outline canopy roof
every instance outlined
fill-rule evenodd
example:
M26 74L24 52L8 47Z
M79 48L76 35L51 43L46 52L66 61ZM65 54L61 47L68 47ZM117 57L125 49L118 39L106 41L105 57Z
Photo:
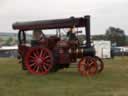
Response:
M86 16L82 17L77 17L79 18L72 17L63 19L59 19L47 20L34 21L22 22L17 22L12 25L13 29L21 30L26 31L24 30L28 30L43 29L50 29L65 28L69 28L74 26L77 27L86 27L87 23L86 25L86 21L87 21L89 16Z

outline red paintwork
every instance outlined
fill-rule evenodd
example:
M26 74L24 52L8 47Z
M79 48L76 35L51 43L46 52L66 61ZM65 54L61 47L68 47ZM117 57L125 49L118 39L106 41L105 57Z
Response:
M28 52L26 58L25 59L25 63L26 67L30 73L38 75L44 75L48 73L52 67L53 65L53 57L50 51L46 48L31 48Z
M24 44L20 45L18 45L18 51L21 56L24 57L27 53L30 48L31 47L29 47Z
M57 42L61 39L56 36L50 36L48 39L47 37L48 45L47 47L50 49L52 49L56 46Z

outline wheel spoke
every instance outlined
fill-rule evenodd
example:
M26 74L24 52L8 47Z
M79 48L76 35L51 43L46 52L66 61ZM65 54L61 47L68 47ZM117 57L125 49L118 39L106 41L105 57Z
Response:
M35 57L34 56L30 56L30 58L35 59Z
M36 58L37 56L37 55L34 51L33 54Z
M31 67L37 64L35 63L30 64Z
M36 55L39 56L40 52L39 54L39 50L35 50Z
M43 72L44 71L42 66L40 66L39 69L40 72Z
M51 67L51 64L45 63L43 64L47 66L47 67Z
M44 51L42 55L44 57L48 56L46 55L48 54Z
M41 50L40 54L40 58L42 56L43 50Z
M39 68L41 67L37 66L36 72L39 72Z
M33 68L34 71L36 71L37 66L36 64Z
M46 66L44 65L43 64L43 68L46 72L48 70Z
M44 61L49 64L51 63L51 62L50 58L49 60Z
M50 56L47 56L43 59L46 60L50 58Z
M86 63L86 59L85 58L81 61L81 65L85 65Z
M94 74L96 70L96 66L92 65L94 66L90 67L89 72L90 75L93 75Z
M32 62L32 63L36 61L32 59L29 61Z
M94 60L90 59L90 64L91 66L94 62Z

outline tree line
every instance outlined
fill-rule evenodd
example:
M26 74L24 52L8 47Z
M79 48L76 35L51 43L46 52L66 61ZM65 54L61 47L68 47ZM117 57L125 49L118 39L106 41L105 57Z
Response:
M92 36L92 40L110 40L111 41L111 45L112 44L115 46L126 46L128 43L127 39L128 41L128 36L126 35L124 30L119 28L113 27L109 27L106 31L104 35L96 35Z

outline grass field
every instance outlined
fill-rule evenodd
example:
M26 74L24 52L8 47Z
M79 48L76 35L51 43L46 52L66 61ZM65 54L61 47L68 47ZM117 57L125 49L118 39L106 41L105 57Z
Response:
M45 76L38 76L32 75L25 71L23 71L22 72L21 67L16 59L6 59L0 58L0 96L128 96L128 57L124 57L120 58L118 57L114 59L112 59L104 60L105 64L105 68L103 72L93 77L81 77L76 68L71 68L63 70L59 72L53 74L49 74Z

